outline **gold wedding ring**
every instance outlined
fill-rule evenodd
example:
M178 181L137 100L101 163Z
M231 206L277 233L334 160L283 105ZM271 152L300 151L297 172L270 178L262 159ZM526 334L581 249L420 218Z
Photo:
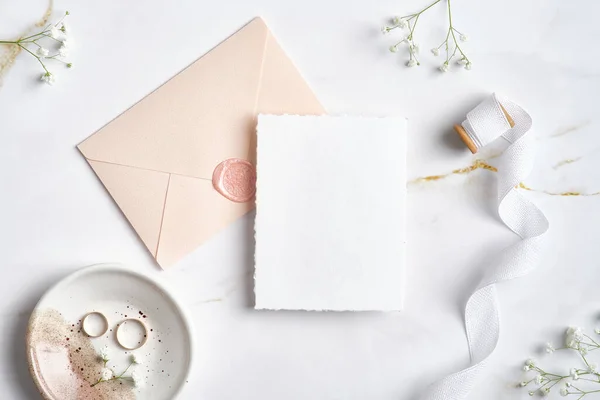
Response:
M147 341L148 337L148 330L145 324L141 321L137 319L129 318L119 323L115 332L116 342L122 347L127 350L134 350L138 349L144 345ZM139 324L144 330L144 335L142 339L137 346L132 347L125 345L119 336L119 332L121 327L126 323L131 321L131 322Z
M89 313L88 313L82 318L81 323L81 328L84 333L89 337L94 338L100 337L101 336L107 332L109 327L108 320L105 315L100 312L94 311ZM100 316L103 322L104 326L103 330L98 334L95 335L89 332L89 331L86 327L86 322L90 316L92 316L95 315Z

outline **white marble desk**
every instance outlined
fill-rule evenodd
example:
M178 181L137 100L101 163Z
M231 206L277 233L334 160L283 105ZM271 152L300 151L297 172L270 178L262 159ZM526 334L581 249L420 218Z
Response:
M197 334L197 364L181 399L287 399L413 399L425 385L469 364L462 318L463 304L484 267L480 261L518 239L498 221L495 212L495 172L473 166L478 157L494 165L493 150L472 157L452 131L452 125L491 91L497 91L526 107L533 116L539 153L533 174L526 180L527 194L551 220L550 248L541 267L526 277L499 287L503 331L499 346L471 399L511 399L528 396L512 387L520 378L517 367L540 343L557 338L565 323L594 327L599 308L600 210L600 119L597 109L600 91L598 2L546 0L462 1L453 2L455 23L472 38L464 45L474 62L472 71L458 70L442 75L434 66L441 61L423 50L421 68L403 68L404 57L387 52L393 38L380 35L379 27L388 16L425 7L426 0L272 1L96 1L54 0L57 14L69 9L76 42L70 71L59 69L55 87L38 84L39 67L33 59L22 54L0 88L0 272L0 398L15 400L38 398L25 363L24 334L28 317L38 298L54 281L85 265L115 260L152 274L176 287L191 313ZM161 272L75 147L79 142L258 14L262 16L328 110L334 114L403 115L409 118L409 262L406 311L395 314L257 312L252 309L252 213L235 223L170 270ZM15 35L42 15L46 6L43 0L12 1L0 1L0 37ZM442 6L424 17L417 40L425 51L445 35L445 15Z

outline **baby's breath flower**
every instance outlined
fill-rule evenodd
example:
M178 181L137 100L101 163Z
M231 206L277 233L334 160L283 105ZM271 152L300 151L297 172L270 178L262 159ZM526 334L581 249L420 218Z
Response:
M60 29L55 26L51 26L53 27L50 30L50 36L55 39L59 39L61 37L61 33Z
M541 385L544 379L542 375L540 374L538 374L535 378L535 382L537 385Z
M392 45L391 47L390 45L389 51L394 53L398 51L398 49L397 45Z
M539 390L540 396L544 397L548 396L550 392L550 388L548 387L544 388L542 388Z
M569 327L566 332L565 337L565 343L566 347L571 348L577 349L579 347L579 343L584 338L582 328L578 327Z
M430 4L419 11L411 14L404 18L396 16L392 18L393 26L383 26L381 29L383 34L387 34L399 27L399 32L408 27L410 31L405 39L408 43L410 57L407 63L408 66L420 65L418 58L416 56L419 52L419 47L414 41L417 30L417 26L420 16L435 5L441 0L433 0ZM464 51L460 45L460 40L465 41L468 39L466 35L460 33L454 26L452 20L451 6L448 0L447 5L449 24L444 41L437 47L431 49L432 54L437 57L440 53L440 48L445 48L447 57L445 65L440 66L440 71L447 72L449 69L449 63L456 56L462 56L464 60L463 64L467 70L472 68L467 59ZM398 44L389 48L391 52L396 52Z
M581 341L583 338L583 331L581 327L578 327L572 326L568 328L566 334L568 335L572 335L577 341Z
M106 346L102 348L100 352L100 359L105 363L109 361L108 348L107 346Z
M546 353L551 354L556 350L552 344L553 343L547 342L545 348ZM466 65L470 65L470 63Z
M396 16L393 18L393 22L395 26L396 24L399 28L404 29L407 27L407 21L404 19L399 18L401 17Z
M145 381L143 378L143 376L136 371L133 371L131 375L131 378L133 382L135 387L141 388L145 386Z
M529 391L528 394L530 396L534 396L535 394L535 392L533 391Z
M130 358L132 363L135 364L143 364L143 360L141 356L137 355L136 353L132 353Z
M74 45L73 40L72 38L66 38L62 40L62 46L66 47L70 47Z
M49 72L45 72L47 73L42 74L40 78L41 80L49 85L53 85L55 82L55 76Z
M471 70L472 68L472 63L470 62L468 62L466 63L464 68L467 70Z
M589 365L589 371L593 373L597 373L598 371L598 364L595 362L590 362Z
M47 49L43 47L39 47L36 53L40 58L44 58L48 56L49 52L48 49Z
M599 335L600 335L600 328L595 328L594 332Z
M63 44L59 49L59 53L60 57L68 57L69 53L69 47Z
M101 372L101 376L102 380L106 381L109 380L113 377L113 372L111 369L107 368L103 368Z
M559 392L561 396L566 397L564 396L568 396L569 392L567 388L568 387L562 387Z
M44 28L39 30L34 34L22 37L16 40L0 40L1 43L12 44L17 48L25 50L27 54L33 56L43 69L43 73L40 76L40 80L50 85L54 84L56 80L55 75L49 71L47 65L51 60L58 61L69 67L73 66L58 58L58 56L65 57L67 54L67 49L70 44L70 38L68 41L65 34L70 30L64 19L70 14L66 12L62 19L55 23L51 24ZM61 45L57 53L50 56L50 51L44 42L50 42L51 38L54 43L58 41ZM29 48L32 46L37 46L34 48Z
M570 371L570 375L573 380L578 380L579 378L579 376L577 370L574 368L573 367Z
M463 57L457 61L457 64L462 65L466 65L468 61L467 60L465 57Z
M464 42L466 42L468 40L468 36L464 34L461 34L460 36L460 40Z
M446 62L442 64L439 68L441 72L445 72L444 73L449 71L449 67L448 62Z
M66 66L68 68L72 68L73 66L73 64L71 63L67 63Z
M525 381L523 381L519 383L518 386L521 387L526 387L528 383Z

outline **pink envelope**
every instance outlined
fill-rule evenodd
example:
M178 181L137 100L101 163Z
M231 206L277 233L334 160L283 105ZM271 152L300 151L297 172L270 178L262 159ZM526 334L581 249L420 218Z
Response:
M170 266L192 251L220 230L253 208L255 202L236 203L224 197L214 189L211 179L216 166L226 159L239 158L255 163L256 117L258 113L283 114L323 114L323 108L298 71L276 41L261 18L256 18L240 30L81 143L78 148L161 267Z

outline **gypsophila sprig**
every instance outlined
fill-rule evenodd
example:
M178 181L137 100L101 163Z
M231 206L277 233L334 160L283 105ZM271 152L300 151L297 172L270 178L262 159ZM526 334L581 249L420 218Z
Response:
M64 19L71 14L67 11L58 22L48 25L38 33L15 40L0 40L0 44L15 46L32 56L37 60L43 69L40 80L50 85L54 84L56 79L54 74L48 68L47 64L48 60L56 61L64 64L67 68L71 68L73 64L66 60L72 46L72 40L67 37L72 32Z
M581 327L570 326L564 334L564 346L556 348L550 343L545 343L545 353L552 354L561 350L572 352L577 356L579 365L566 369L562 372L551 372L545 368L537 361L530 358L525 361L522 368L528 376L522 381L518 383L517 387L534 387L527 392L531 396L538 395L544 397L549 395L553 392L557 393L564 397L571 396L576 400L580 400L589 395L596 394L600 395L600 373L598 363L590 360L588 354L600 348L600 340L597 340L585 333ZM596 329L595 334L600 336L600 330Z
M415 32L420 16L425 12L443 0L435 0L435 1L417 13L393 17L391 26L382 26L382 33L387 34L395 30L400 31L402 35L396 43L389 47L391 52L397 53L402 45L406 44L409 58L406 64L409 67L417 66L421 64L417 56L418 50L418 46L415 41ZM451 8L451 0L446 0L447 4L448 22L448 30L444 41L438 46L431 49L431 53L435 56L439 56L441 49L445 50L446 55L446 59L439 67L440 72L449 72L451 62L455 59L467 70L472 70L472 63L460 46L459 41L465 42L469 39L467 35L458 31L453 24Z
M135 366L144 363L141 357L135 354L131 354L127 368L120 374L116 374L113 369L107 367L109 360L108 347L104 347L101 351L98 358L103 363L103 367L100 372L100 376L96 382L90 385L93 387L104 382L123 380L132 382L135 387L142 387L144 383L142 375L133 370L129 376L125 375L129 370L135 368Z

